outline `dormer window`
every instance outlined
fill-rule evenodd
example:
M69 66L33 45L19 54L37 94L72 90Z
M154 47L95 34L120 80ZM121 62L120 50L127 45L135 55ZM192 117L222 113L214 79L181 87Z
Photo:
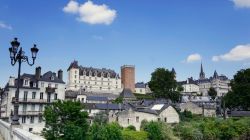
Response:
M33 87L36 87L36 83L33 83Z
M108 72L107 77L110 77L110 73L109 74Z
M51 76L51 80L54 80L54 76Z
M104 77L104 73L102 71L101 76L102 77Z
M89 75L90 76L92 76L92 72L90 70Z
M29 86L29 79L24 79L24 81L23 86Z
M95 71L94 76L97 76L97 72L96 73Z
M86 75L86 71L84 69L83 74L84 75Z

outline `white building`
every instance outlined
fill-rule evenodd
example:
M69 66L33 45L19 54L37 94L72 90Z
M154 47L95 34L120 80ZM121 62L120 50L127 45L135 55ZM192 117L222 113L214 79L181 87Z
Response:
M220 75L220 77L217 73L215 69L213 77L207 78L205 78L205 72L204 74L202 63L201 65L201 69L199 81L198 79L197 82L198 83L201 94L207 96L208 94L208 92L211 87L215 89L217 93L217 96L223 96L223 94L229 93L227 92L231 90L230 84L229 86L230 83L230 80L224 75Z
M147 83L141 82L137 82L135 85L135 93L141 94L145 94L152 93Z
M72 90L77 91L75 90L83 89L84 91L93 92L101 92L99 93L106 92L110 92L116 94L120 93L122 89L121 80L121 79L118 73L117 73L113 70L103 68L101 69L96 68L79 66L77 61L73 61L70 65L68 69L68 77L67 90Z
M188 78L186 81L178 82L183 88L183 91L181 93L185 95L191 95L196 94L194 95L200 94L200 91L199 86L195 80L191 77L192 78Z
M37 132L35 133L40 133L44 126L44 123L42 119L42 115L45 106L50 104L57 99L64 100L65 96L65 84L63 80L63 71L61 70L58 71L58 75L50 71L45 73L46 74L41 75L41 67L37 67L35 73L36 74L25 74L21 75L20 89L19 96L19 107L18 112L19 118L19 122L23 128L28 131ZM4 112L1 112L1 118L5 119L11 122L11 117L14 111L14 107L13 100L15 96L17 81L14 77L10 77L9 81L4 89L3 99L1 104L1 108Z

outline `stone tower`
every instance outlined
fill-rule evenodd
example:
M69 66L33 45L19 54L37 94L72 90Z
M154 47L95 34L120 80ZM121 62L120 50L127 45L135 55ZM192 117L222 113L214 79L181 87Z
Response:
M135 90L135 66L131 65L125 65L121 67L121 82L123 86L124 89L130 89L133 93Z

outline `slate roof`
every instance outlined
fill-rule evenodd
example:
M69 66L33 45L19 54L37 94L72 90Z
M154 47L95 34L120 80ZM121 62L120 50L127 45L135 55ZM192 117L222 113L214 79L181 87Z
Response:
M108 97L96 96L87 96L87 99L85 100L98 101L108 101Z
M188 78L186 81L181 81L177 83L180 85L189 84L193 84L197 85L198 83L198 81L193 79L193 77Z
M135 88L146 88L146 84L143 82L138 82L135 84Z
M86 109L94 109L105 110L109 110L107 109L112 110L124 110L124 105L120 104L114 104L112 103L108 104L94 103L85 103L84 105Z
M116 78L120 78L119 74L114 71L114 70L103 68L99 69L101 68L84 67L80 65L78 65L78 61L73 61L70 65L68 69L67 69L68 71L73 68L75 68L79 69L79 75L94 76L101 77L101 76L105 77Z
M250 117L250 111L231 111L230 116L237 117Z
M127 88L123 89L123 90L120 94L121 99L122 98L129 99L136 99L135 95L134 95L130 89L125 89Z
M65 90L65 98L77 98L78 91L67 90L66 92Z

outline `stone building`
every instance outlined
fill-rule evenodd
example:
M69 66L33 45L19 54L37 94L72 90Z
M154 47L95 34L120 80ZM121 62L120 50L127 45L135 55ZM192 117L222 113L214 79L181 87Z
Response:
M214 74L212 77L208 78L205 77L205 72L203 71L203 67L201 63L201 68L200 75L199 79L197 81L201 94L205 96L208 95L208 92L211 87L215 89L217 92L217 96L223 96L223 94L229 93L227 92L231 90L230 84L229 86L230 82L230 81L225 75L221 75L219 76L215 69Z
M133 106L133 105L128 109L117 113L117 117L116 121L123 127L127 127L130 125L132 125L136 127L136 130L140 130L141 123L143 120L152 121L161 121L167 123L179 123L179 116L176 110L171 106L167 104L154 104L154 105L147 107L137 106Z
M42 117L43 112L45 106L50 104L57 99L64 100L65 96L65 84L63 80L63 71L61 70L58 71L58 74L49 71L41 75L41 67L37 67L35 73L36 74L27 74L25 73L21 75L20 89L19 96L19 107L18 112L19 118L19 122L24 130L40 133L44 126L44 123ZM11 118L14 110L13 98L14 100L17 84L17 79L13 77L10 77L9 80L4 89L1 106L1 110L3 110L1 113L1 118L11 122Z
M195 81L192 77L190 78L189 78L185 81L178 82L178 84L182 86L183 87L183 91L181 93L184 95L196 95L200 94L200 91L199 86L197 82L198 81Z
M84 91L93 92L98 92L102 93L105 92L110 92L116 94L117 94L122 91L121 79L118 73L117 74L114 70L103 68L102 69L96 68L79 66L77 61L73 61L70 65L68 69L68 77L67 90L71 90L76 91L83 89Z
M133 92L135 92L135 66L131 65L125 65L121 67L121 80L123 87L124 88L129 89Z

